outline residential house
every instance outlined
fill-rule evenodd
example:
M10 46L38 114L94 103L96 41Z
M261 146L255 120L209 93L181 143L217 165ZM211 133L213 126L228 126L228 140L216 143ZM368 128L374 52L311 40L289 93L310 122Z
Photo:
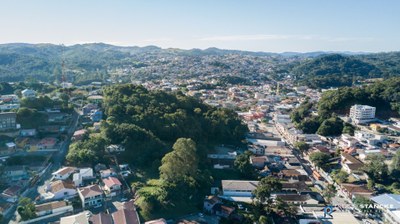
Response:
M222 180L222 197L228 200L239 201L251 201L253 194L252 192L257 188L259 182L257 181L234 180L233 180Z
M64 167L52 173L53 177L53 179L60 180L64 180L68 179L71 175L72 174L76 172L76 168L74 167Z
M280 195L276 195L276 198L291 204L304 205L317 205L319 204L323 202L319 200L311 194L300 194L302 195L296 194L278 194Z
M14 94L10 94L12 95L0 95L0 111L8 111L14 109L18 109L20 108L20 104L18 96Z
M213 214L214 214L220 217L227 218L228 218L234 213L235 209L234 207L228 206L221 204L216 204L213 208Z
M250 164L254 167L258 169L262 169L264 168L267 161L267 157L265 156L251 156L250 159Z
M98 106L94 104L89 104L85 105L82 109L83 116L84 115L88 115L92 112L91 111L98 109Z
M373 195L374 192L370 190L364 185L351 184L347 183L343 183L339 185L343 194L350 199L352 199L356 196L361 196L369 198Z
M81 173L74 173L73 176L73 182L75 186L75 187L79 187L83 185L83 180L81 175L79 174Z
M102 179L102 181L104 185L104 189L106 192L106 193L111 195L116 193L120 191L122 187L122 185L118 178L114 177L109 177Z
M17 185L13 185L4 190L1 195L7 202L11 202L13 203L17 201L20 195L21 189L21 187Z
M83 211L83 212L69 216L63 217L61 217L60 222L59 224L90 224L89 219L90 215L88 215L88 211Z
M22 96L26 98L35 98L36 96L36 91L29 89L25 89L21 91Z
M311 190L308 186L304 181L301 181L297 182L291 182L293 183L287 182L282 182L282 188L281 192L274 192L277 194L286 194L290 193L295 194L300 194L304 193L311 192Z
M58 112L48 112L47 115L48 119L48 123L59 123L64 124L69 120L70 116L69 114Z
M288 169L301 169L302 167L300 162L296 157L292 156L290 157L285 158L284 163L285 167Z
M73 183L68 181L61 180L57 180L57 181L52 182L45 188L45 192L41 195L43 199L48 200L54 200L67 199L75 197L77 193L77 191Z
M63 201L52 201L54 202L50 202L42 204L35 205L36 215L39 216L43 216L51 214L62 214L73 211L73 209L72 205L68 205L67 202Z
M102 212L100 212L100 213L93 215L89 218L89 222L92 224L113 224L113 221L112 216L113 215Z
M97 104L101 103L103 100L103 96L99 95L92 95L87 98L89 101L89 102Z
M53 137L46 137L42 139L37 143L37 150L44 151L58 151L59 149L60 148L56 147L57 143L57 139Z
M101 172L100 173L101 178L107 178L111 176L117 176L117 172L112 168L104 170L99 171Z
M140 220L134 204L133 200L130 200L130 201L123 203L123 204L122 208L118 209L117 211L112 213L114 224L140 224Z
M93 169L91 168L80 168L79 171L79 173L83 180L86 180L95 178L93 171Z
M99 186L100 185L94 184L96 185L91 185L86 187L78 188L78 193L80 198L82 202L82 207L85 208L92 207L101 206L103 202L103 192Z
M283 169L285 170L281 170L279 174L278 174L280 178L286 181L290 182L294 182L303 181L307 183L310 183L311 181L308 175L304 170L300 169Z
M125 148L121 145L110 145L106 147L107 152L111 153L120 152L124 152L125 150Z
M3 176L6 180L11 181L18 181L24 179L28 179L29 177L27 170L25 166L5 166L3 172Z
M75 141L79 141L83 139L87 132L87 130L85 129L80 129L82 130L78 130L74 132L72 139Z
M341 153L341 160L342 168L349 174L356 173L360 173L361 171L359 170L363 167L363 163L351 155L346 153Z
M213 209L213 207L217 204L218 204L222 203L221 199L216 196L207 196L203 203L203 207L204 211L209 212L207 213L212 213Z
M381 210L382 212L383 221L386 223L392 224L396 224L400 223L400 195L398 194L382 194L371 198L371 200L377 204L377 208Z

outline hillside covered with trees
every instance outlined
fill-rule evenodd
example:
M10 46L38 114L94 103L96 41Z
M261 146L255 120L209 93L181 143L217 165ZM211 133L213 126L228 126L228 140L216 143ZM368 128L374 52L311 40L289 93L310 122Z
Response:
M212 181L212 176L207 169L206 153L213 145L220 144L241 145L248 128L242 122L234 111L222 108L216 108L202 103L194 98L178 93L171 94L161 91L150 91L141 86L129 84L109 86L104 89L104 97L103 108L107 118L102 125L101 132L86 136L84 140L72 143L67 158L68 163L79 165L93 165L99 162L107 163L105 147L110 144L121 144L126 150L117 156L119 163L128 163L137 170L144 170L153 173L152 180L133 187L138 191L141 214L147 217L157 217L158 212L164 211L169 212L183 212L178 209L193 209L207 192Z
M292 111L291 118L296 127L306 133L316 133L325 136L339 135L343 133L354 134L354 127L338 118L337 115L345 115L349 113L350 107L356 104L364 104L377 107L377 117L386 118L393 116L397 117L400 113L400 76L360 87L343 87L333 90L325 91L317 104L306 101ZM311 110L317 110L317 115L312 115Z
M355 55L352 56L336 54L328 54L305 60L293 67L291 71L299 82L314 88L322 88L333 87L350 86L355 83L359 83L364 80L372 78L386 78L400 75L400 68L399 64L400 60L400 53L383 53L381 54Z

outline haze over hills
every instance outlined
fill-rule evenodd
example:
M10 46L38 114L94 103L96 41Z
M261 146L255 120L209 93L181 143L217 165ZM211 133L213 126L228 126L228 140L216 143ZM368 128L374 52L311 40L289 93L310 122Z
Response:
M10 43L12 44L0 44L0 81L23 81L29 78L45 81L60 81L62 60L64 61L68 81L78 84L94 81L104 81L111 78L121 78L125 80L131 80L138 79L142 80L171 77L194 77L210 73L220 76L239 76L251 79L260 76L277 79L284 77L289 74L294 76L298 81L314 87L320 87L350 85L355 81L367 78L373 78L397 76L400 74L400 52L380 53L348 52L326 52L322 51L305 53L287 52L281 53L257 52L234 50L226 50L215 48L185 50L173 48L163 49L156 46L136 47L117 46L101 43L80 44L69 46L46 44Z

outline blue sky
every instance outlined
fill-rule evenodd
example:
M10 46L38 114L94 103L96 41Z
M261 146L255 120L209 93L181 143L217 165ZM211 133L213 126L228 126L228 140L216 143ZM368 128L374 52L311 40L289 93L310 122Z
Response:
M227 49L276 52L295 51L299 52L320 51L358 51L375 52L400 50L400 0L332 0L328 1L318 0L200 0L145 0L141 1L129 0L0 0L0 43L10 43L15 42L68 44L100 42L128 46L136 46L156 45L165 48L173 47L182 49L217 47Z

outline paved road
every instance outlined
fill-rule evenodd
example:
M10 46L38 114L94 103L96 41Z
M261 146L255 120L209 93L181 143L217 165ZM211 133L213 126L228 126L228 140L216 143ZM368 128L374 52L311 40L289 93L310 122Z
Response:
M27 190L26 194L22 196L27 197L33 200L35 200L39 195L38 190L37 190L39 186L43 185L45 181L50 179L52 176L52 172L56 171L57 170L61 167L65 160L66 155L68 152L69 146L71 142L71 138L78 125L79 117L79 113L75 110L72 117L73 118L70 124L70 126L67 133L67 139L62 143L59 151L53 153L52 158L53 163L51 165L41 177L37 183L33 186ZM5 218L5 222L6 224L9 220L9 223L19 223L15 220L17 219L16 206L14 209L10 214L15 214L11 217L7 217Z

